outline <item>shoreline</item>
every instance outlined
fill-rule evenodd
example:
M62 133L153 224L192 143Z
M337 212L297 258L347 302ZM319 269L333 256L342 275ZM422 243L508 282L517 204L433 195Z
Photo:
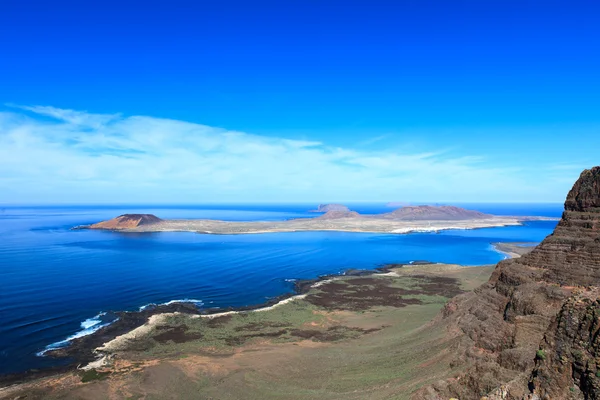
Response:
M237 371L255 371L268 360L294 360L292 356L307 349L318 349L333 355L350 344L355 359L361 361L368 353L369 344L382 340L390 345L378 350L383 357L396 347L386 339L396 339L398 335L423 338L417 331L428 324L450 298L472 290L484 282L493 271L493 266L466 267L450 264L429 264L416 262L401 269L398 265L381 266L380 270L392 268L387 274L370 271L372 275L360 277L336 276L337 281L328 283L321 278L316 289L311 289L305 298L294 296L269 308L258 308L256 313L242 313L235 315L211 314L202 319L200 315L160 314L152 317L131 341L120 339L123 345L97 352L96 360L63 373L55 371L53 375L16 383L0 389L0 398L38 398L40 394L64 398L87 398L92 391L105 399L117 387L126 389L118 392L118 398L138 397L147 394L156 394L154 380L158 375L162 382L182 378L181 385L161 392L161 398L171 396L186 398L192 393L197 393L197 387L187 386L187 378L195 382L201 372L218 384L228 375L211 375L217 371L233 371L231 379L236 380ZM316 360L310 359L303 363L294 364L293 368L304 365L308 374L313 374ZM337 366L336 357L326 357L334 363L323 366L323 372ZM409 347L407 355L420 354L422 350ZM429 347L425 340L417 344ZM233 397L245 397L243 391ZM365 271L354 271L358 275L364 275ZM279 365L272 365L276 374Z
M198 309L193 303L183 303L160 304L135 311L110 311L119 317L112 323L99 329L91 334L72 339L67 346L45 351L43 357L50 357L60 359L72 359L73 361L66 365L54 366L41 369L31 369L21 372L0 375L0 391L8 387L51 376L62 373L73 372L99 360L106 356L100 349L110 342L144 327L153 317L155 322L161 315L186 314L194 318L206 318L210 319L233 314L239 314L247 312L264 312L296 300L304 298L307 292L313 288L344 276L348 277L384 274L394 268L413 265L434 265L439 263L420 261L415 264L387 264L371 270L354 270L350 269L338 274L323 275L312 279L294 281L294 292L280 295L259 304L237 307Z
M539 243L529 242L498 242L496 243L491 243L492 249L497 252L505 256L504 260L518 258L527 253L531 251Z
M409 263L390 263L368 270L361 270L349 269L337 274L329 274L310 279L294 281L293 292L280 295L262 303L248 306L238 307L198 309L196 305L188 302L175 302L167 304L150 305L137 311L122 311L112 312L117 316L117 320L88 335L72 339L67 346L45 351L44 357L69 358L74 361L66 365L44 368L39 370L33 369L17 373L0 375L0 389L33 380L80 369L85 366L100 360L110 354L111 349L120 343L149 329L165 315L186 314L194 318L217 318L223 316L248 312L259 312L268 311L290 302L304 298L310 290L329 282L344 277L358 277L376 275L396 274L392 269L425 266L447 265L451 264L417 260ZM472 268L478 266L471 266L452 264L457 268ZM506 243L492 243L496 252L496 245L501 245Z
M220 235L264 234L271 233L300 232L346 232L384 234L405 234L423 232L438 232L446 230L464 230L503 227L510 226L519 226L528 221L557 221L558 218L549 217L511 216L493 216L485 218L478 218L447 220L405 220L365 216L332 218L328 219L314 218L303 218L279 221L231 221L200 219L181 219L163 220L153 216L159 222L142 223L135 225L127 224L112 220L89 225L75 226L72 230L101 230L126 233L181 232L194 232L199 234Z

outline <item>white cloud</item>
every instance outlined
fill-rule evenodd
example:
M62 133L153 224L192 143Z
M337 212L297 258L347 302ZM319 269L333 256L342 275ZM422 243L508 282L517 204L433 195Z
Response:
M37 106L19 108L25 112L0 112L0 202L136 202L140 203L163 202L177 203L246 202L395 201L561 201L569 185L556 177L557 171L553 170L547 175L534 175L516 168L500 168L486 164L486 160L478 156L453 157L440 149L421 153L405 154L330 147L323 143L260 136L180 121L139 116L103 115L71 110Z

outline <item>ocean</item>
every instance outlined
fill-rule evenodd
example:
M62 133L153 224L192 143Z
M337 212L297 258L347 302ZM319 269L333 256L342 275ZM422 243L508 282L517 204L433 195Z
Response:
M228 220L278 220L313 217L315 205L114 206L0 206L0 375L60 365L69 362L42 356L45 349L67 345L70 338L91 333L114 319L111 311L138 310L146 305L181 300L193 302L199 307L236 307L260 304L274 297L293 292L294 281L332 274L340 274L349 269L373 269L389 263L405 263L417 260L475 265L496 263L505 257L493 249L489 243L507 241L539 242L553 230L556 221L527 222L523 226L467 230L444 231L440 233L384 234L334 232L309 232L242 235L213 235L169 232L141 234L69 229L75 226L93 223L125 213L151 213L163 218L210 218ZM560 217L562 204L457 204L464 207L501 215L531 215ZM392 210L381 204L349 204L350 208L361 213L378 213Z

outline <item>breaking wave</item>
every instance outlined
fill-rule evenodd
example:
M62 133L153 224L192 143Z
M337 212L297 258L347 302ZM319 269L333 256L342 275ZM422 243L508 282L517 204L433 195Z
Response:
M190 303L195 305L196 307L201 308L204 304L202 300L192 299L179 299L175 300L171 300L167 302L158 304L156 303L150 303L140 307L138 311L143 311L147 309L163 305L170 305L178 303Z
M38 356L44 356L49 351L64 347L66 347L72 340L93 334L100 329L109 325L118 320L119 318L110 313L102 312L91 318L85 320L80 324L81 330L63 340L50 344L41 351L35 354Z

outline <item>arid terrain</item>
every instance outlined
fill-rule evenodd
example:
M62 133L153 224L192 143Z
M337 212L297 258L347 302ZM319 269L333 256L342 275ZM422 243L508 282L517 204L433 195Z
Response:
M377 233L408 233L418 231L436 231L452 229L471 229L519 225L526 220L550 220L554 218L540 217L528 217L496 216L452 206L425 206L403 207L388 213L361 215L356 212L343 210L344 206L328 207L321 205L318 209L328 209L326 213L314 218L303 218L280 221L259 222L251 221L228 221L200 219L196 220L165 220L149 214L125 214L110 220L80 228L118 230L128 232L188 231L209 234L244 234L278 232L321 231L370 232Z

